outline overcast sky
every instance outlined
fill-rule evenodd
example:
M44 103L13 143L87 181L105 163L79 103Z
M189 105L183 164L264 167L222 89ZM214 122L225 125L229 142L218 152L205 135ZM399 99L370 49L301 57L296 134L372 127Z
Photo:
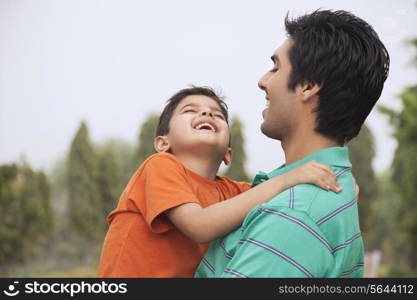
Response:
M221 90L226 97L231 115L238 115L244 123L249 172L253 174L260 170L269 171L284 162L280 143L263 136L259 129L262 120L261 113L265 106L264 95L257 87L257 80L271 67L270 56L285 38L283 22L286 13L296 16L320 8L348 10L369 22L379 34L391 56L390 74L379 103L395 108L401 108L397 96L406 86L417 83L417 73L410 63L415 53L413 48L406 45L406 40L417 36L417 9L415 0L386 1L323 1L294 0L290 1L224 1L220 0L198 1L54 0L0 0L0 164L18 161L22 153L33 167L48 170L56 160L67 152L71 141L82 120L87 120L93 142L101 142L110 137L120 137L132 143L136 141L139 126L150 112L160 112L170 95L189 84L208 85ZM376 138L377 154L372 164L379 173L390 165L396 145L387 118L374 110L367 121Z

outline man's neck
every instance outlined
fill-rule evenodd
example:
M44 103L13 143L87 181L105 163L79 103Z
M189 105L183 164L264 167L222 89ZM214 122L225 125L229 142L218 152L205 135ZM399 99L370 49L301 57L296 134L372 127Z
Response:
M188 169L201 176L209 180L215 180L221 161L208 157L204 157L203 155L197 156L189 154L178 155L174 154Z
M282 147L284 151L286 160L285 164L288 165L300 160L309 155L326 148L343 146L343 145L322 135L315 133L308 133L304 134L298 134L292 138L290 137L286 140L282 140Z

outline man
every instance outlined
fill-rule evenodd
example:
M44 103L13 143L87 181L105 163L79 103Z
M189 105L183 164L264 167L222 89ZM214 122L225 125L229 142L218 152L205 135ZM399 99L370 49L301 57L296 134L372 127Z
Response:
M364 249L360 231L355 193L347 147L343 146L358 134L362 125L381 94L389 70L389 54L370 25L350 13L343 11L319 10L294 20L287 18L284 23L289 37L275 52L272 57L274 67L260 79L258 86L266 93L267 107L263 112L261 130L266 136L281 141L286 160L284 165L268 174L260 173L254 179L253 186L284 173L307 161L315 160L328 165L334 170L343 189L342 193L329 192L310 185L297 185L285 191L268 202L252 210L238 229L212 244L197 270L196 277L362 277L364 268Z

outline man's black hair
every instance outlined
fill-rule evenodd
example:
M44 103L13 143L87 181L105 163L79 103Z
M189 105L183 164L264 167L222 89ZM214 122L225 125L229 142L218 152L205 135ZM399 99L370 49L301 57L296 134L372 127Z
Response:
M287 15L285 22L286 30L293 44L289 51L289 57L292 68L289 81L289 89L294 90L297 84L310 83L321 86L319 93L319 104L317 108L317 120L316 131L341 143L347 142L357 136L363 123L380 96L389 71L389 55L385 47L372 27L363 20L346 11L317 10L312 13L291 20Z

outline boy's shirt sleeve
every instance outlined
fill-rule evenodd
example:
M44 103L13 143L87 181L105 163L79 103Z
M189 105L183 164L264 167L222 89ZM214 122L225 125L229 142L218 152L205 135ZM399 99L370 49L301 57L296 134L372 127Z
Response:
M234 254L219 277L273 277L277 278L300 277L325 277L325 272L334 265L334 259L332 251L320 229L309 216L302 212L285 207L270 208L261 206L244 222L240 241Z
M244 182L239 182L239 193L242 193L250 189L252 185L250 184L252 183Z
M191 186L183 165L174 157L168 154L157 155L148 161L141 177L141 187L142 191L134 190L130 196L134 202L139 198L143 198L140 206L142 214L151 230L155 233L163 233L175 227L164 213L164 212L177 206L187 203L200 203L196 195Z
M225 177L221 177L226 184L224 185L227 187L228 193L227 191L228 197L225 197L222 201L226 200L229 198L233 197L242 193L245 192L251 188L251 184L247 182L240 181L236 181Z

